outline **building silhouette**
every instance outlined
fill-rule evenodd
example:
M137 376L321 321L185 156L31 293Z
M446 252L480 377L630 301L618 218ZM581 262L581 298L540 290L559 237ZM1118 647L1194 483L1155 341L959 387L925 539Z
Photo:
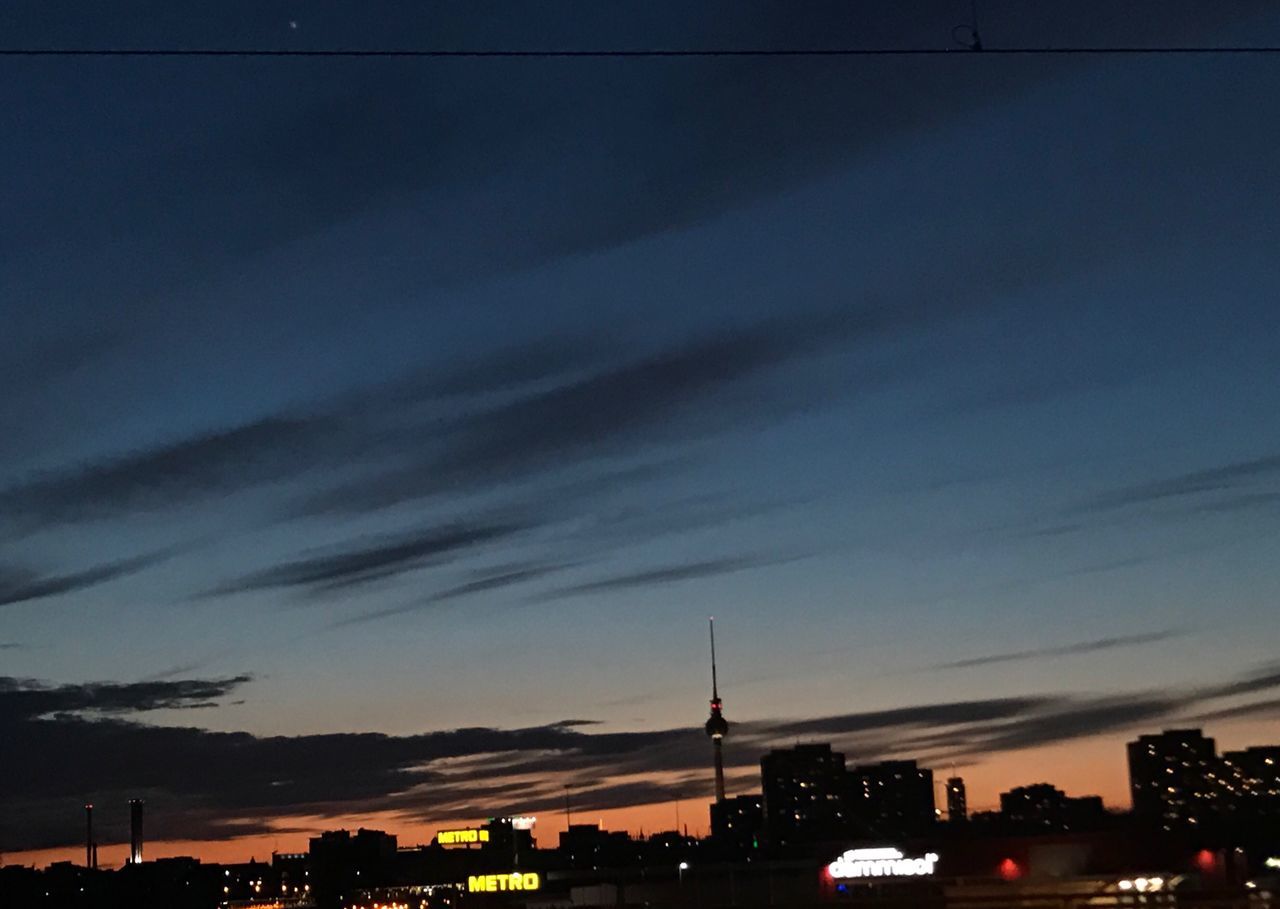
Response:
M353 835L347 830L328 831L309 840L309 854L316 897L321 906L343 905L343 900L358 888L375 886L389 882L394 869L397 853L397 837L382 831L361 828Z
M946 779L946 796L948 820L955 823L967 821L968 816L966 787L963 779L957 776Z
M1127 745L1131 797L1135 817L1148 824L1165 830L1206 825L1216 817L1219 763L1214 739L1204 737L1200 729L1182 729L1141 736Z
M858 766L848 772L845 808L852 821L853 832L876 837L898 837L919 835L929 830L936 821L936 810L933 774L931 770L920 768L915 760L897 760Z
M713 842L722 853L740 855L759 849L763 828L763 798L759 793L728 798L711 806L711 827Z
M846 789L845 755L831 750L830 744L800 744L791 749L775 750L764 756L761 762L763 815L766 840L775 848L801 843L834 839L844 835L846 824L844 805Z
M1219 812L1225 824L1252 829L1268 828L1280 834L1280 746L1264 746L1223 753L1217 775Z
M1050 832L1066 832L1097 829L1106 823L1107 815L1100 796L1071 797L1049 783L1037 783L1012 789L1000 795L1001 819L1008 828L1025 833Z

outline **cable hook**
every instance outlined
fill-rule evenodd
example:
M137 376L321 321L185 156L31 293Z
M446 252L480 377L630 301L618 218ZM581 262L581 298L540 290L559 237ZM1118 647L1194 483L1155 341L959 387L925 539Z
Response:
M952 30L952 38L960 45L972 51L983 51L983 45L978 25L977 0L970 0L971 14L970 23L955 26Z

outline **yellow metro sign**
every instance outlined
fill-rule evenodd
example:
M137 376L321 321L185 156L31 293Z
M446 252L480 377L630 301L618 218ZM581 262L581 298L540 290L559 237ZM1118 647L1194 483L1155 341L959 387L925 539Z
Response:
M465 828L459 829L438 831L436 839L439 845L455 845L485 843L490 842L490 833L487 829Z
M473 875L468 877L468 892L479 892L534 891L540 889L541 885L540 875L532 872L527 873L514 872L507 873L480 875Z

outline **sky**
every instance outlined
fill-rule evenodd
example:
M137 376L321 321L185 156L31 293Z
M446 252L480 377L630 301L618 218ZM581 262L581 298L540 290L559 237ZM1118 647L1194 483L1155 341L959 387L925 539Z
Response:
M564 809L615 828L704 830L711 794L707 617L716 616L730 793L756 789L760 754L799 741L831 741L854 762L906 756L969 780L971 806L993 806L1001 790L1041 780L1127 806L1123 743L1137 733L1200 724L1226 748L1280 741L1275 605L1280 589L1280 259L1280 57L986 56L962 52L930 57L511 59L0 58L0 846L7 862L80 857L82 803L95 802L104 863L123 858L129 798L147 800L148 852L233 860L300 848L319 830L367 824L425 843L438 826L510 813L539 815L538 839L553 846ZM0 9L6 47L477 48L951 47L968 2L497 4L130 3L97 8L57 0ZM1280 16L1269 2L982 2L980 26L987 47L1280 44Z

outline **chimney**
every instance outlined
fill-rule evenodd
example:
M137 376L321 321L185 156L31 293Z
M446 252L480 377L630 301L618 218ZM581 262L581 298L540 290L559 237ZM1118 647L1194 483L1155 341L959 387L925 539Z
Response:
M144 802L140 799L131 799L130 804L130 818L131 822L130 845L130 864L140 864L143 859L143 810Z

